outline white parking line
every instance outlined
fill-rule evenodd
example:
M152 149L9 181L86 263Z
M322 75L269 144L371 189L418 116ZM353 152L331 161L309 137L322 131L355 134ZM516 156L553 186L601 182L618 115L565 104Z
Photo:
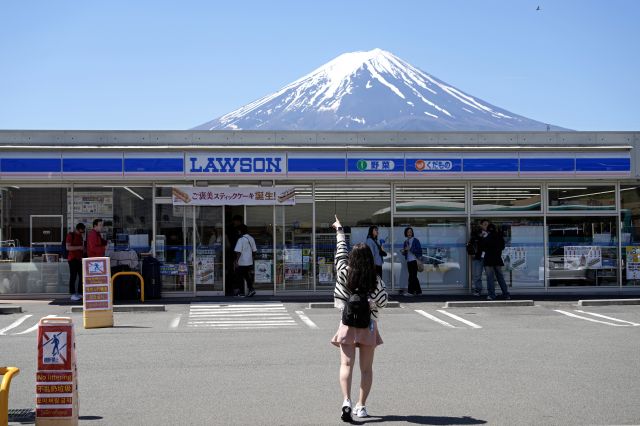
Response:
M621 324L616 324L614 323L597 320L590 318L578 315L568 312L560 310L553 310L555 311L570 317L581 319L592 322L604 324L612 326L620 326L625 327L629 325Z
M17 327L25 321L30 317L33 315L24 315L14 322L8 326L2 329L0 329L0 335L6 335L5 333L10 330Z
M429 314L422 310L416 310L414 311L421 315L442 325L452 328L456 328L456 327L447 322L440 319L430 314Z
M319 328L309 317L305 315L303 311L295 311L295 312L306 325L313 329L317 329Z
M577 312L594 316L610 320L629 324L633 326L640 326L640 324L628 321L615 318L595 313L583 311L584 310L574 310Z
M170 328L177 328L180 322L182 314L181 316L181 314L172 320L172 321L170 325Z
M35 325L21 332L15 333L12 335L18 335L27 334L36 330L37 330L39 324L37 322ZM48 315L44 318L53 318L58 317L55 315Z
M436 310L439 312L450 317L467 325L473 328L478 329L482 328L481 326L474 323L458 316L446 311L442 310Z

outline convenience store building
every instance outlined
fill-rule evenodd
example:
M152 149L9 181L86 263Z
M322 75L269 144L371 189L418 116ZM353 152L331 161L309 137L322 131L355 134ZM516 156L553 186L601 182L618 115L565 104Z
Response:
M350 244L364 241L369 225L378 225L386 256L383 268L383 278L392 291L406 288L407 274L402 249L405 228L411 226L423 246L425 271L418 274L423 292L435 294L470 294L470 264L465 249L471 227L481 218L492 220L505 235L505 276L513 294L567 292L585 293L640 291L640 178L638 155L640 132L519 132L507 133L460 132L442 133L362 132L67 131L0 131L0 296L66 294L69 268L61 255L63 238L79 221L89 226L95 217L103 219L113 265L128 265L135 270L145 256L155 256L161 263L163 296L223 295L231 292L226 271L232 253L225 237L234 215L242 216L259 248L255 263L256 285L259 295L329 292L334 286L333 255L335 239L330 226L336 213L346 228Z

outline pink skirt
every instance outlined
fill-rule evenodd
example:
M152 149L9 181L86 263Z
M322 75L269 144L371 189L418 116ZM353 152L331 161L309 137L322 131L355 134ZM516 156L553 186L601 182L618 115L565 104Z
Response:
M360 346L377 346L383 344L383 341L378 330L377 321L372 320L373 327L361 328L352 327L345 325L340 321L338 329L336 333L331 340L331 344L332 344L338 347L342 344Z

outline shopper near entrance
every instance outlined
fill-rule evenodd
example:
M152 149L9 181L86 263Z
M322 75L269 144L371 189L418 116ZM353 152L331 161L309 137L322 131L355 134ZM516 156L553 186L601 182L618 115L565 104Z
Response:
M238 281L240 287L236 289L235 296L239 296L241 294L245 281L248 289L247 297L253 297L256 293L254 287L254 257L257 251L257 250L254 238L248 234L248 229L246 225L242 224L239 229L241 235L237 242L234 250L236 255L235 268L237 274L239 278Z
M381 245L378 240L379 232L377 226L374 225L369 227L366 241L366 245L368 246L372 253L374 259L375 269L378 276L382 277L382 272L383 258L388 255L383 249Z
M235 268L236 255L234 250L240 236L240 227L243 223L243 217L239 215L234 215L230 223L225 227L225 237L226 263L225 268L227 272L227 287L228 291L224 292L228 295L236 295L235 290L240 287L241 287L239 283L240 279Z
M388 298L384 282L376 272L373 256L369 247L365 244L356 244L349 253L347 247L345 234L342 226L336 215L336 220L332 226L336 231L337 244L336 248L335 263L337 277L334 293L334 305L342 311L342 320L335 335L330 342L340 348L341 354L340 373L339 377L343 400L341 411L341 419L346 422L352 422L352 413L361 418L368 417L366 402L372 386L373 380L372 366L376 347L383 343L379 333L377 323L379 315L378 309L386 306ZM362 328L345 324L345 310L349 310L355 295L364 294L368 296L366 302L368 306L368 327ZM361 382L358 401L352 409L351 392L352 376L356 353L358 347Z
M82 290L83 286L82 281L82 261L84 250L84 244L83 235L85 234L86 226L82 223L78 223L75 227L74 231L67 234L65 241L68 262L70 274L69 281L69 290L71 301L78 301L82 299Z
M510 296L508 289L502 270L504 264L502 258L502 252L505 247L505 242L502 235L493 223L488 223L486 231L486 236L481 239L481 249L483 253L484 269L487 276L487 287L488 293L487 300L493 300L496 298L495 289L495 284L496 278L501 289L503 298L509 300Z
M418 272L418 262L422 263L421 260L423 253L420 241L414 236L414 232L411 227L407 227L404 232L405 240L402 252L404 255L406 260L408 273L408 286L407 295L409 296L422 294L422 292L419 281L417 276Z
M472 285L473 295L479 297L482 292L482 275L484 268L484 259L483 261L484 254L481 249L481 241L488 236L487 229L489 225L489 221L485 219L482 219L477 227L472 232L471 237L466 247L467 253L471 256L472 272Z
M93 229L88 233L87 238L87 257L105 257L106 248L108 243L102 236L103 224L103 219L95 219L93 222Z

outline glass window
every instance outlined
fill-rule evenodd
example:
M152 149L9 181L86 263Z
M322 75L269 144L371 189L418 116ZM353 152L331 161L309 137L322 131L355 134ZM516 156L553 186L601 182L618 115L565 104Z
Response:
M424 265L424 272L418 272L418 278L422 290L441 287L456 288L462 289L467 288L467 256L465 247L468 237L466 219L458 218L395 218L394 227L394 246L391 265L394 270L394 288L405 291L408 287L409 274L406 259L402 251L406 242L405 230L411 227L422 248L422 261Z
M276 281L277 291L298 290L313 290L312 245L312 230L313 226L312 217L313 203L300 203L296 196L297 205L289 206L280 206L276 207L277 232L276 236L277 246L277 260Z
M152 214L153 204L151 187L143 187L125 186L125 187L113 187L113 228L112 235L108 235L108 239L111 239L114 243L113 247L115 251L123 251L132 250L139 254L149 252L151 247L150 244L152 237Z
M622 254L622 259L624 268L622 278L622 285L627 286L636 286L640 285L640 185L621 185L620 189L621 207L621 219L622 227L621 232Z
M156 204L156 227L155 254L160 264L160 269L163 291L193 292L194 275L193 266L193 224L194 206L175 206L171 204Z
M580 210L596 211L607 210L615 210L615 186L564 186L550 186L548 191L549 193L549 211Z
M495 224L498 230L504 236L505 246L502 255L504 265L503 270L504 276L508 286L513 288L544 287L544 223L543 218L512 218L497 217L486 219ZM479 227L480 219L474 221L474 227ZM486 276L483 272L482 278L486 283ZM482 287L486 289L486 284Z
M273 222L274 206L247 206L245 222L248 228L250 234L255 240L257 251L254 261L255 275L255 281L254 286L256 290L267 290L273 292L274 286L274 221Z
M489 211L541 211L541 190L539 186L474 186L472 190L473 203L472 212Z
M390 221L391 193L389 185L368 185L348 186L344 185L317 185L315 189L316 207L316 238L317 288L332 289L335 284L334 259L336 239L335 232L331 227L336 214L344 225L348 245L366 242L368 232L370 225L377 225L379 232L378 241L385 252L390 253ZM391 256L386 256L384 261L382 278L386 283L390 283Z
M223 210L223 206L196 206L196 257L194 269L195 273L195 285L197 291L223 291L223 246L224 234L222 226Z
M617 251L618 246L617 225L618 218L613 216L601 216L597 217L547 217L548 241L548 256L546 269L550 287L565 286L608 286L617 285L617 270L618 266Z
M430 187L411 185L397 185L395 190L396 212L430 211L457 212L465 212L465 186L448 186Z
M62 257L62 246L69 224L65 221L67 217L67 187L24 188L16 186L0 187L0 294L25 293L68 293L69 269L66 259Z

